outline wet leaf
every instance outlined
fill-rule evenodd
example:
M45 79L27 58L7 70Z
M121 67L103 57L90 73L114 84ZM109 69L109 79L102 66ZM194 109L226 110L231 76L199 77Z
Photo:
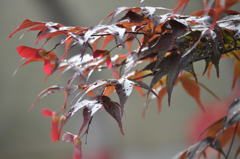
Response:
M131 81L127 79L121 78L123 79L118 80L119 84L116 85L115 88L119 98L121 108L121 112L123 115L124 110L124 106L128 98L131 94L133 89L133 84L135 84Z
M63 69L63 73L69 70L70 69L74 69L74 70L79 72L82 73L89 67L93 65L96 65L91 63L93 59L93 56L88 54L86 54L82 56L81 55L77 55L73 56L67 60L61 61L59 65L60 66L58 67Z
M85 107L87 107L91 113L90 113L92 117L102 106L97 99L85 99L79 102L76 102L71 108L68 113L70 115L68 116L73 116L76 112Z
M124 135L124 133L122 125L122 119L121 106L116 102L112 101L109 97L105 96L102 96L101 101L105 109L116 121L117 122L120 129L121 134Z
M81 109L83 118L78 135L66 133L65 140L74 144L75 152L75 159L82 158L80 140L78 136L88 134L89 126L95 113L103 107L117 122L121 132L123 135L122 118L126 102L134 88L143 95L145 95L142 89L146 89L147 106L150 93L157 97L158 111L160 111L163 97L168 93L168 102L170 103L172 92L177 82L181 82L182 86L189 96L192 96L202 109L204 109L203 105L200 99L200 86L212 94L215 95L202 84L197 82L196 74L193 67L196 62L203 60L207 62L205 71L209 71L211 66L215 66L218 77L219 73L219 62L223 55L228 58L238 58L240 46L239 15L226 16L221 14L226 12L233 5L237 3L237 0L216 0L214 4L207 4L208 1L203 0L204 5L204 9L197 13L202 16L196 16L176 14L181 8L184 11L189 0L179 0L176 7L173 11L166 8L144 6L146 7L123 7L119 8L107 15L99 25L87 27L73 26L65 26L58 23L48 22L44 23L40 22L34 22L26 19L9 36L10 39L16 32L26 29L29 31L37 31L37 43L44 39L43 48L47 42L57 36L63 35L63 38L49 51L39 48L34 48L26 46L18 46L17 51L20 56L26 59L20 66L20 67L33 62L42 62L44 72L48 76L57 70L59 70L63 73L71 69L71 76L66 83L66 87L54 86L48 88L39 94L34 103L46 96L58 91L63 90L64 94L64 111L58 113L48 110L43 110L43 115L52 118L52 140L58 140L61 130L68 119ZM239 107L235 105L229 108L228 115L212 125L208 123L215 115L210 113L205 115L205 120L198 125L197 128L201 128L207 124L211 126L206 130L205 139L183 152L180 156L181 159L188 158L192 158L201 156L206 157L207 154L205 150L209 147L213 148L224 155L219 143L223 146L230 140L233 125L239 122L240 118ZM106 70L110 68L114 79L106 78L102 80L90 79L90 77L95 70ZM65 45L64 53L59 59L56 53L51 52L61 45ZM235 65L233 84L233 88L239 76L238 69L238 65ZM119 103L111 100L108 96L115 92L119 98ZM72 107L65 113L68 99L72 99ZM184 76L183 71L191 73L189 76ZM158 11L166 11L166 14L158 14ZM76 48L71 56L70 52L74 46ZM59 113L63 113L59 120L58 116ZM218 136L218 131L222 131L220 135ZM126 45L127 49L121 49ZM219 140L214 140L217 136ZM218 20L221 15L223 18ZM225 129L220 128L224 125ZM107 48L111 44L111 48Z

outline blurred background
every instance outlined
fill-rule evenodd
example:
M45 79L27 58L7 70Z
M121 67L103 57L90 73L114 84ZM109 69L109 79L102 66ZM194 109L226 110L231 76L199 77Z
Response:
M1 104L0 117L0 158L13 159L68 159L72 154L72 149L71 144L61 142L57 143L52 143L50 139L50 119L40 116L39 109L47 107L54 108L62 104L63 98L61 94L54 95L43 100L31 112L27 111L37 94L42 90L53 84L63 84L67 74L63 76L54 75L49 78L48 82L44 82L45 75L42 70L42 64L34 63L21 68L15 76L12 75L14 71L20 62L20 58L16 52L15 48L19 45L24 45L33 46L36 34L32 33L25 33L24 38L18 39L22 33L19 33L11 39L7 39L7 35L23 20L27 18L36 21L51 21L73 26L71 25L91 26L95 25L106 15L117 7L126 6L158 6L170 8L174 8L177 0L146 0L140 5L138 0L29 0L0 0L0 19L1 23L0 34L0 44L1 48L0 61L0 100ZM135 93L131 97L126 106L124 121L125 136L121 135L115 122L111 117L104 112L99 112L94 119L88 138L88 144L83 146L86 152L91 153L105 148L111 151L119 159L167 159L172 157L178 152L184 149L189 144L186 140L187 126L193 114L199 110L193 99L186 94L181 87L176 86L173 93L171 107L168 107L166 99L164 99L162 112L158 115L155 101L152 101L144 119L141 117L144 99ZM199 78L200 81L205 84L221 98L227 97L231 91L229 82L232 81L231 61L226 61L222 60L220 65L221 71L220 79L216 79L214 75L211 80L204 78ZM81 115L77 116L68 123L65 130L73 132L77 131L81 123ZM201 1L192 0L189 4L186 14L202 7ZM215 99L203 90L202 95L203 101L211 101ZM203 69L203 63L199 62L195 66L200 74Z

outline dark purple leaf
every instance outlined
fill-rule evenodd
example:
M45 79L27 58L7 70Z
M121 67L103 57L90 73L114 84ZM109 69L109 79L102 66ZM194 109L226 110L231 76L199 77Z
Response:
M173 56L172 60L171 58L171 63L173 64L171 64L167 74L167 79L166 84L168 95L168 103L170 106L171 100L172 91L174 86L174 85L179 73L180 73L180 69L179 62L180 57L177 54L176 56Z
M155 71L154 75L153 73L153 77L152 80L150 84L150 89L152 89L155 84L160 80L161 80L162 77L166 75L167 78L166 85L167 90L168 94L168 102L170 106L170 104L171 96L173 88L174 85L179 73L180 73L181 69L180 60L181 56L175 53L172 53L172 54L163 59L157 66L155 63L155 66L151 65L148 66L149 68L154 66L153 71Z
M78 134L80 135L85 127L90 123L91 119L91 110L89 110L86 106L83 110L83 121L80 129L79 130Z
M175 20L169 20L168 23L170 24L172 31L174 37L176 38L185 34L188 30L187 26L182 23L179 22Z
M121 134L124 135L124 133L122 125L122 118L121 107L117 102L111 101L111 99L110 98L106 96L102 96L101 100L102 104L107 112L115 119L118 124L118 125L120 129Z
M221 54L219 48L224 46L220 46L220 41L223 41L222 34L222 32L218 29L220 28L216 26L214 30L215 31L209 31L210 33L209 32L211 39L209 39L209 44L212 51L211 61L215 68L216 69L217 77L219 77L219 63L221 56Z
M141 52L140 53L139 59L144 59L149 57L153 57L157 55L158 57L159 62L161 61L167 51L171 50L173 48L174 44L173 44L175 39L172 33L165 33L154 40L149 44L149 48L146 49Z

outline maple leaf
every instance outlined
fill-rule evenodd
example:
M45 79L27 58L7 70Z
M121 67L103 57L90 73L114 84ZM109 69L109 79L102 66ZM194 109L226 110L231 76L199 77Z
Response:
M45 74L50 75L54 72L55 68L57 65L57 57L55 53L53 52L49 52L45 50L41 49L32 48L27 46L18 46L17 48L17 52L18 52L20 56L27 59L21 66L23 66L27 64L32 62L43 61L44 65L44 70Z
M111 99L110 98L106 96L102 96L101 99L101 101L105 109L116 121L117 122L120 129L121 134L124 135L124 133L122 125L122 116L121 107L117 102L111 101Z
M31 27L36 25L43 24L40 22L34 22L28 19L25 19L16 29L9 34L8 38L11 38L13 35L21 30Z
M41 112L42 115L47 117L51 117L52 119L52 123L51 134L51 138L53 142L55 142L59 140L60 138L61 129L59 127L59 118L56 112L52 111L48 109L42 109Z

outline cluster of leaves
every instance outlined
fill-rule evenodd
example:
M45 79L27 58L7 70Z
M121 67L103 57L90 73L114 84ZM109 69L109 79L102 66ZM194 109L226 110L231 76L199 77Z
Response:
M62 40L55 45L51 50L46 50L42 48L33 48L28 46L21 46L17 47L17 51L21 57L27 59L20 66L20 67L33 62L43 61L44 65L44 71L47 77L58 71L64 73L72 69L73 75L67 80L66 85L62 86L54 85L42 91L37 97L33 105L37 104L41 99L56 92L62 91L64 94L64 104L57 112L46 109L42 110L42 114L52 118L52 129L51 131L52 141L59 141L63 127L70 118L78 111L82 109L83 121L81 126L76 136L68 132L63 135L63 140L67 142L71 142L75 145L76 153L75 158L80 158L81 154L81 143L80 136L88 134L89 126L93 118L93 115L102 108L116 120L122 134L124 134L122 123L122 119L124 112L124 105L134 89L141 95L146 96L145 109L147 106L152 93L157 101L160 112L162 99L168 93L168 101L170 105L173 88L176 84L181 83L187 94L193 97L201 109L205 110L200 98L200 87L209 91L205 86L197 81L197 76L194 70L193 64L198 61L203 60L207 63L203 74L208 71L214 66L219 77L219 62L222 57L234 59L235 63L233 87L240 76L240 64L239 60L240 48L240 14L235 11L229 11L228 8L239 1L235 0L224 1L223 6L220 0L216 0L216 6L210 9L204 0L204 10L188 15L183 15L177 14L178 10L186 5L189 0L180 0L175 10L159 7L121 7L112 12L103 19L98 25L89 27L71 26L65 26L62 24L50 22L37 22L26 19L9 35L9 39L16 33L25 29L28 31L38 31L36 42L37 44L45 40L41 46L43 47L46 42L57 36L61 36ZM89 80L93 72L102 70L109 69L112 73L111 79L104 79L93 81ZM65 48L64 54L60 56L53 51L62 44ZM109 95L116 93L119 98L118 102L112 100ZM73 55L69 55L69 51L76 46L78 51ZM219 15L226 12L232 14L219 19ZM146 78L151 78L150 84L143 82ZM203 141L207 146L211 144L209 139ZM157 11L163 11L167 13L159 15ZM117 52L118 48L122 49L123 53Z
M236 137L240 137L240 126L239 128L240 120L240 98L236 98L233 102L228 108L226 115L225 115L213 123L206 129L205 130L203 135L202 133L202 139L198 142L177 155L176 158L183 159L189 159L204 156L206 159L207 155L207 150L209 150L209 148L216 150L218 154L218 158L224 157L226 159L230 157L230 152L231 152L234 141L237 143L235 144L239 144L235 141ZM238 146L235 153L233 157L236 159L239 157L240 153L240 145L237 145ZM229 144L229 148L225 150L223 149ZM217 111L219 110L214 110Z

